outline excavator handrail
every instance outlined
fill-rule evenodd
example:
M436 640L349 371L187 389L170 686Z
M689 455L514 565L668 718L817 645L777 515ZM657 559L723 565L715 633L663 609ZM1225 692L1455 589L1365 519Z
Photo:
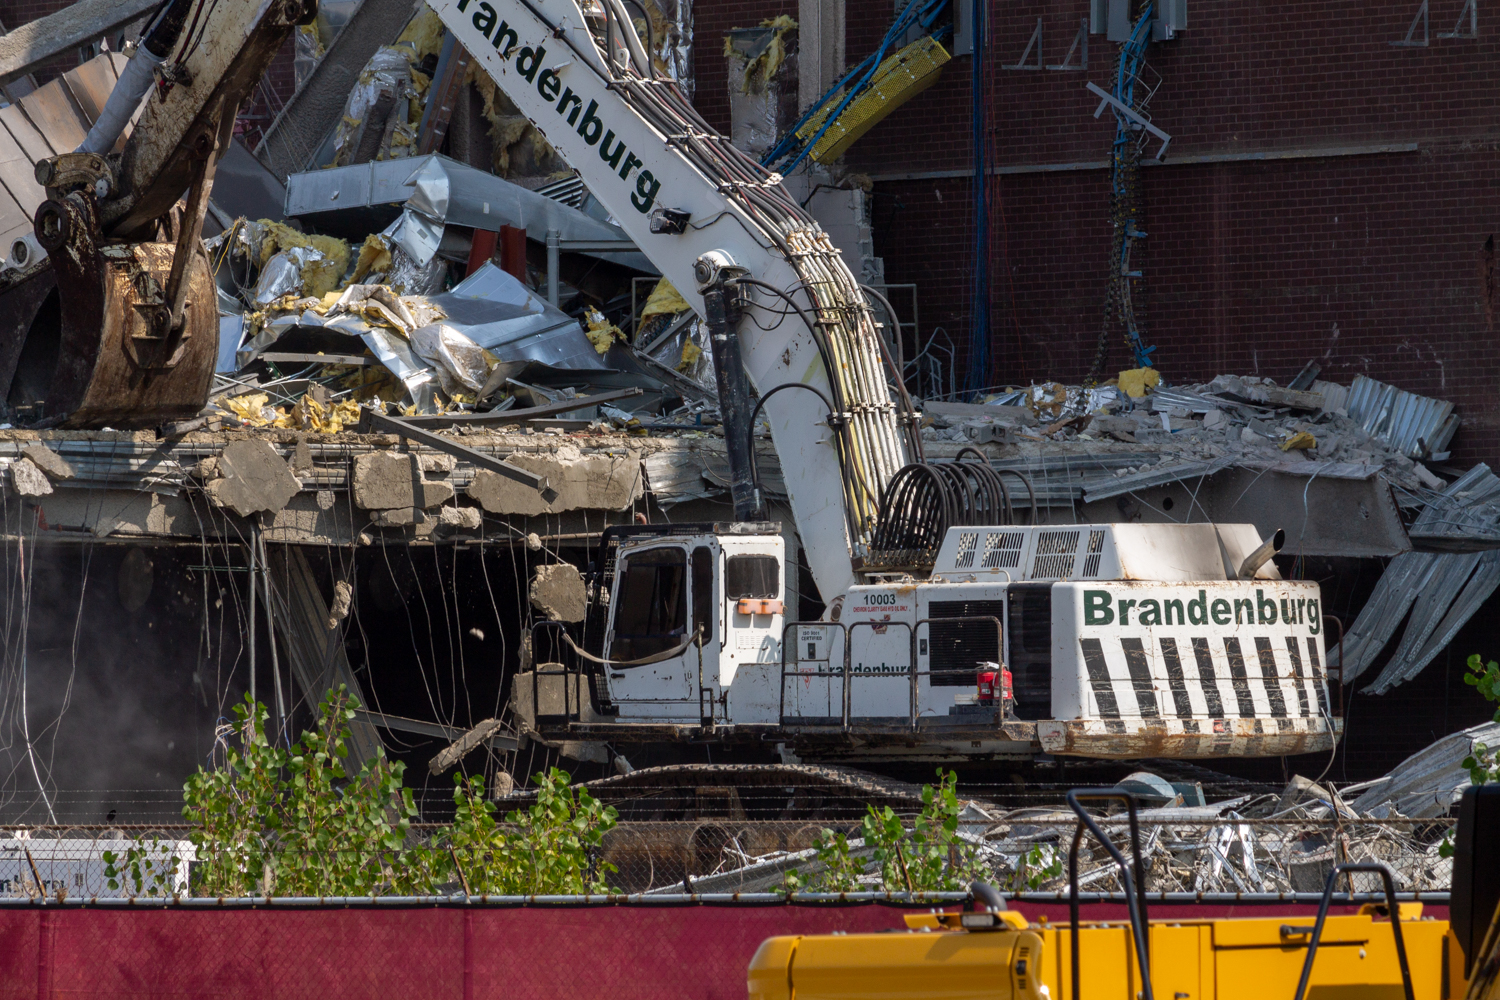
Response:
M1142 979L1141 1000L1154 1000L1149 961L1149 928L1144 887L1144 868L1141 857L1136 797L1131 793L1105 788L1069 789L1066 796L1068 804L1079 817L1069 855L1071 972L1074 1000L1081 1000L1079 936L1080 932L1077 860L1083 832L1086 827L1106 849L1118 866L1129 912L1133 938ZM1081 799L1122 801L1127 805L1136 878L1131 879L1130 868L1123 856L1093 818L1082 808Z
M956 676L968 673L967 668L918 669L918 633L923 626L936 622L953 623L990 623L996 627L996 653L1003 661L1004 637L1002 620L996 615L971 615L967 616L922 618L914 622L894 621L859 621L847 623L820 621L794 621L785 623L782 630L779 697L780 708L778 717L782 726L787 724L785 696L787 678L791 677L840 679L842 687L839 722L842 729L848 732L852 723L851 681L860 674L853 673L851 661L852 631L860 626L876 630L898 625L908 631L909 661L906 671L910 690L908 722L913 732L917 731L918 719L917 695L920 677ZM838 629L843 632L842 665L836 669L832 666L831 643L829 656L817 659L796 657L792 663L809 662L828 664L825 669L808 671L800 670L788 671L787 636L791 629L801 627ZM996 698L996 726L1006 721L1003 698ZM977 663L974 669L976 681L985 668Z
M1352 872L1372 872L1381 874L1391 921L1404 992L1405 1000L1415 1000L1413 984L1401 926L1400 905L1396 895L1393 877L1389 867L1376 862L1355 862L1336 865L1327 878L1317 917L1309 938L1307 952L1294 1000L1304 1000L1318 948L1336 883L1341 874Z

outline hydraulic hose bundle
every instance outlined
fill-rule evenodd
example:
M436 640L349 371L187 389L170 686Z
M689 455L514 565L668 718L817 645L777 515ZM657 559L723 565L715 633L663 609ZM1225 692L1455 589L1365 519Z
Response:
M783 314L793 311L805 322L821 356L829 381L830 401L835 409L830 425L840 457L851 539L857 553L864 550L876 519L881 491L894 474L907 463L911 442L900 428L883 364L885 353L872 311L859 286L820 226L781 186L780 179L730 144L703 121L674 81L646 78L631 59L621 68L611 86L705 176L717 180L720 192L740 209L744 218L735 217L762 246L787 258L801 279L792 289L780 289L756 279L738 278L746 306Z

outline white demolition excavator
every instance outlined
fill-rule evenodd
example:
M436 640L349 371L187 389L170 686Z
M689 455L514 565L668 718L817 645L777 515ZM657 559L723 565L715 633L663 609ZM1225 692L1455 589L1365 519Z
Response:
M1276 756L1330 749L1341 731L1325 671L1325 622L1317 583L1282 579L1271 559L1284 536L1263 540L1249 524L1043 524L1033 496L1026 525L1013 517L1025 480L998 474L979 454L953 462L926 462L913 408L875 322L876 291L859 285L822 229L770 173L703 122L677 84L658 71L623 0L436 0L431 4L456 38L581 177L595 196L701 316L710 332L735 511L733 523L620 526L606 531L582 643L549 622L533 630L534 668L516 677L514 704L543 738L633 743L779 744L805 759L849 761L1025 759L1046 753L1099 758ZM785 604L786 551L759 484L751 435L760 415L767 419L811 575L828 605L819 621L799 622Z
M513 679L513 703L527 728L549 741L782 747L801 758L858 762L1026 759L1045 753L1098 758L1276 756L1330 749L1341 731L1325 671L1325 620L1316 583L1282 580L1272 560L1282 535L1264 541L1250 524L1039 524L1035 496L1014 516L1024 477L998 474L978 452L954 462L926 461L912 403L876 325L872 302L895 315L879 294L858 284L825 233L771 174L704 123L676 83L658 72L622 0L434 0L432 6L459 42L585 181L589 189L706 322L712 342L735 514L733 523L620 526L605 531L582 639L544 622L530 636L535 666ZM138 426L196 412L206 393L216 331L213 286L198 238L216 163L238 107L294 24L313 8L300 0L165 0L81 148L37 163L47 197L36 211L36 237L50 256L22 285L60 289L60 325L17 316L0 337L0 361L13 365L33 337L50 341L50 376L37 383L50 422L73 426ZM826 610L818 621L797 621L785 603L786 550L759 483L752 437L759 416L768 420L797 531Z

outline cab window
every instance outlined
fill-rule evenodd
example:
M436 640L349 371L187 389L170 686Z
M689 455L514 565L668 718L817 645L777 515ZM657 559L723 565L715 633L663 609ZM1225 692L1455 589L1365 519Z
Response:
M626 556L620 580L610 654L610 659L623 660L636 659L665 651L679 645L686 636L688 575L686 552L679 548L657 548Z
M712 612L715 602L713 595L714 586L713 559L713 552L707 546L698 546L692 552L693 630L701 630L704 642L714 636L712 617Z
M733 555L727 559L726 582L728 599L734 601L744 598L775 599L780 593L781 573L779 560L773 555Z

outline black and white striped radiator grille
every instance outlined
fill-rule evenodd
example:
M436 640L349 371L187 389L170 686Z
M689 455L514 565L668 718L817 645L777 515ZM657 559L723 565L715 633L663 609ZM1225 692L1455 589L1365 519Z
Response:
M1323 718L1329 715L1328 695L1318 639L1304 636L1250 636L1248 649L1242 637L1084 637L1079 640L1088 687L1097 718L1173 718L1182 719Z

